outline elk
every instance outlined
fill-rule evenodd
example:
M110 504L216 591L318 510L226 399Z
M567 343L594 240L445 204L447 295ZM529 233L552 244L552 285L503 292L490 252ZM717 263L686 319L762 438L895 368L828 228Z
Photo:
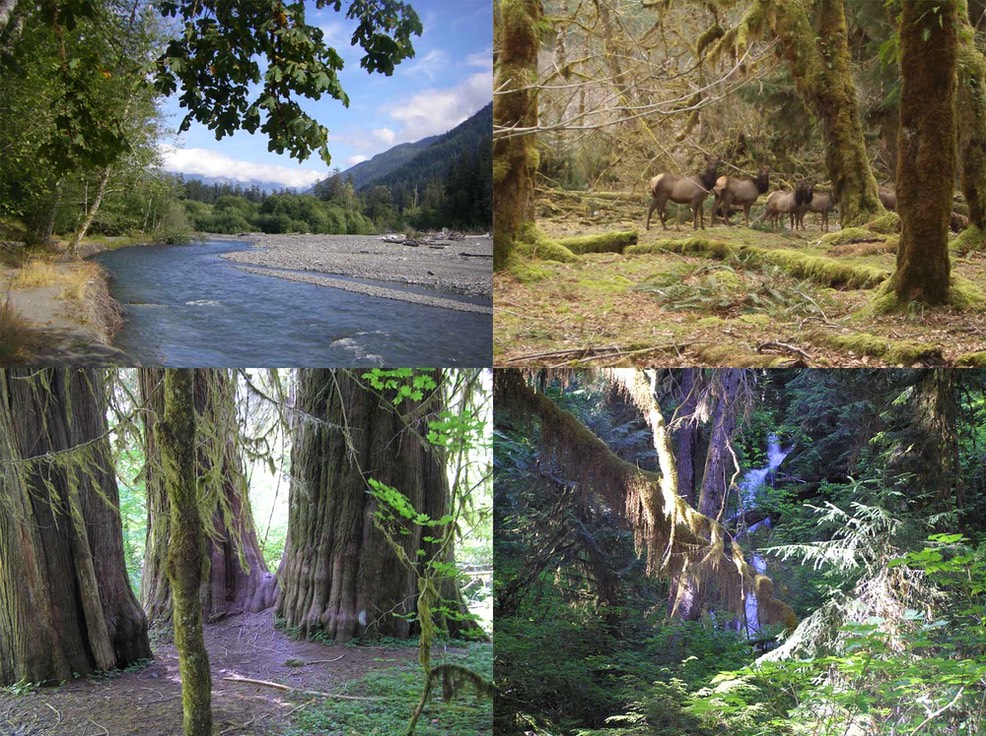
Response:
M895 190L889 187L882 186L878 188L878 195L881 202L886 209L890 211L896 211L896 195Z
M725 216L733 205L743 207L745 224L749 228L749 211L760 195L767 191L769 184L769 167L762 167L755 179L741 179L728 176L719 177L714 187L715 198L712 209L712 218L714 223L717 207L722 207L722 216L724 224L729 224Z
M794 191L779 190L771 193L766 200L766 208L761 220L766 219L772 221L772 226L776 227L782 214L790 214L791 226L794 230L799 226L804 229L802 218L813 197L813 183L806 181L799 181L796 186Z
M664 229L667 230L665 209L668 201L689 205L693 213L693 229L699 229L699 219L704 230L704 217L703 204L706 198L711 192L716 181L717 172L720 162L716 157L710 157L707 162L707 167L704 172L687 176L668 173L662 173L652 178L649 183L649 190L653 198L647 216L646 228L648 231L652 212L657 209Z
M828 215L835 205L835 199L832 192L815 192L811 200L808 205L808 211L820 213L823 232L828 232ZM803 220L804 212L798 218Z

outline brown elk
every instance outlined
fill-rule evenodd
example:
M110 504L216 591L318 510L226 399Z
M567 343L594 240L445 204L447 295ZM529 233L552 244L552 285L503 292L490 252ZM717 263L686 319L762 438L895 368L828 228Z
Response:
M712 209L712 218L714 223L718 206L722 208L721 214L724 223L729 224L725 216L733 205L743 207L745 224L749 228L749 211L760 195L766 192L769 185L769 167L762 167L755 179L741 179L728 176L719 177L714 187L715 198Z
M833 192L815 192L808 206L808 211L820 213L820 218L824 233L828 231L828 218L829 212L835 207L835 200ZM799 217L803 220L804 212Z
M710 157L707 162L707 167L704 172L688 176L666 173L659 174L651 179L649 184L652 200L647 217L646 229L648 230L652 212L657 209L664 229L667 229L665 209L668 201L689 205L693 213L693 229L699 229L699 219L704 230L704 216L703 205L706 198L712 191L720 162L716 157Z
M804 230L802 218L813 197L813 183L806 181L799 181L796 186L794 191L779 190L771 193L766 200L766 208L761 220L766 219L772 221L772 226L776 227L782 214L790 214L791 228L796 230L799 225Z
M895 190L893 188L881 186L878 190L878 195L881 202L886 209L890 211L895 211L897 202Z

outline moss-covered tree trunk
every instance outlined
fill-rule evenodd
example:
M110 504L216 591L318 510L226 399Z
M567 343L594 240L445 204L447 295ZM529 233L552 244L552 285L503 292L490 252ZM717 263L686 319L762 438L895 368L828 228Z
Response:
M897 200L901 223L901 235L897 253L897 268L891 280L898 302L920 301L934 306L947 303L949 290L949 268L948 239L956 161L955 102L957 46L957 27L956 0L942 0L931 5L925 0L904 0L900 29L902 82L897 177Z
M207 501L206 516L212 523L203 548L209 567L200 594L204 614L208 617L263 610L272 606L276 597L276 579L267 569L258 544L241 457L235 399L235 380L229 371L197 368L194 373L194 403L199 422L200 440L197 453L197 469ZM165 566L172 521L169 500L164 486L160 442L155 426L164 409L164 369L142 369L140 377L141 396L144 406L144 435L147 464L148 523L144 571L142 582L142 602L153 624L165 624L171 619L171 592Z
M957 0L958 31L956 104L957 144L962 191L968 205L969 229L961 236L968 248L981 249L986 245L986 59L976 46L974 29L970 22L966 0Z
M396 488L405 495L416 510L436 520L446 514L450 503L448 478L442 452L407 430L400 414L413 417L415 429L424 437L430 415L442 408L436 395L425 404L407 398L396 408L363 385L356 376L345 371L307 370L299 374L296 403L297 416L292 449L292 473L287 540L279 577L280 588L275 614L307 637L319 632L338 641L384 636L405 639L416 634L415 624L406 617L416 611L418 575L401 562L373 521L376 503L367 492L367 477ZM421 527L415 527L401 540L407 557L425 564L433 555L434 545L422 539ZM456 583L450 579L440 592L447 605L462 612L466 611ZM452 635L476 628L474 623L448 620L438 624Z
M85 369L0 369L0 687L19 682L54 682L127 665L151 655L147 634L147 620L129 586L124 557L118 493L108 437L103 373Z
M182 692L184 736L212 736L211 690L211 676L208 655L204 645L202 615L199 594L203 579L203 562L205 551L204 531L198 503L196 441L196 413L194 403L194 373L189 369L166 370L163 381L164 407L163 418L157 426L165 488L170 504L172 520L167 559L167 573L171 586L175 643L178 650Z
M495 19L494 139L493 147L494 247L494 270L506 269L512 258L516 242L524 225L534 223L534 179L538 161L534 134L514 135L513 130L535 128L538 118L537 65L543 10L541 0L500 0Z
M840 221L844 227L862 224L883 210L877 194L877 185L866 150L856 88L853 78L845 13L845 0L818 0L814 4L815 24L813 28L805 0L755 0L739 25L720 42L743 52L750 36L769 34L779 41L778 52L787 62L798 92L804 103L818 118L823 128L827 169L838 202Z

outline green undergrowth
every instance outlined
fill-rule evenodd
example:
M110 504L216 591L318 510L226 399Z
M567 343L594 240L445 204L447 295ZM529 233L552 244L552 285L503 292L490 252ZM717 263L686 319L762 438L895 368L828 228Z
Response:
M371 701L325 700L300 709L294 723L282 736L334 736L343 734L358 736L388 736L405 733L410 716L421 695L424 677L417 662L371 672L340 687L339 693L380 699ZM467 685L465 691L448 703L444 703L439 686L426 707L414 733L420 736L445 736L452 733L461 736L486 736L492 733L493 705L490 699L478 699ZM433 664L455 663L469 668L492 680L493 652L492 643L471 643L460 649L450 649L440 655L435 651Z
M814 343L835 349L851 351L858 354L882 359L889 363L908 366L925 362L941 363L942 359L941 346L909 340L897 340L865 333L842 335L823 330L815 330L808 333L807 337Z
M628 246L625 254L638 255L670 252L721 259L732 258L744 264L751 265L773 264L793 276L807 279L826 286L868 289L877 286L888 278L889 273L886 269L874 266L847 263L837 259L807 254L797 250L784 248L774 249L742 244L738 245L719 240L700 238L691 238L684 240L665 239L644 245Z

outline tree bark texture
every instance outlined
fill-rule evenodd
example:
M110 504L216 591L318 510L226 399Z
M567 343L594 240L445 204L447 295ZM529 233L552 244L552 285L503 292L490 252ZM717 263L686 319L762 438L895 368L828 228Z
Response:
M199 442L197 454L197 473L203 486L203 498L207 499L207 519L211 519L203 551L208 563L200 595L204 615L211 618L229 614L260 611L272 606L276 597L276 579L267 569L259 547L250 506L247 484L239 452L234 379L227 370L195 369L193 378L195 411L199 419ZM140 379L144 416L148 518L145 565L142 583L142 602L153 624L165 623L171 619L171 589L164 569L172 522L170 503L165 489L160 443L155 422L164 414L164 369L142 369Z
M509 135L512 129L535 127L538 119L537 60L540 47L539 25L544 15L541 0L501 0L496 20L495 35L498 52L495 59L493 169L494 223L494 270L502 270L509 265L518 238L524 225L532 225L534 221L534 179L538 163L535 135Z
M975 45L975 30L970 22L966 0L957 0L958 30L956 108L957 138L962 191L969 208L970 233L962 235L964 240L968 238L972 247L983 248L986 237L986 59Z
M844 227L864 223L883 210L877 194L877 185L866 150L856 88L853 80L845 14L845 0L818 0L814 3L816 23L814 29L804 0L755 0L737 29L723 37L722 42L744 51L747 38L768 33L779 41L778 54L787 62L797 90L805 105L817 116L823 127L827 169L839 207L840 222Z
M700 389L698 384L701 376L701 369L695 368L682 369L679 389L680 403L676 412L674 436L677 441L675 455L678 472L678 494L690 505L695 505L696 497L695 471L700 428L698 421L693 418L697 405Z
M744 369L719 369L715 374L710 386L711 398L714 402L711 433L704 468L698 506L698 512L721 521L726 505L726 497L732 473L736 469L730 449L735 429L740 400L739 391Z
M442 451L409 432L400 415L412 417L414 427L423 437L431 413L442 408L434 397L423 404L407 398L396 408L360 383L357 377L345 371L307 370L299 374L296 403L297 415L292 451L292 476L286 549L278 575L280 588L275 614L307 638L318 632L338 641L383 636L407 639L416 633L415 625L404 617L415 612L418 593L417 573L402 564L372 520L377 504L367 492L368 477L402 491L416 510L436 519L448 513L449 484ZM407 557L423 565L433 556L432 545L422 539L421 527L411 527L401 541ZM449 578L440 595L454 609L465 610L457 585ZM454 636L475 625L449 620L439 626Z
M948 301L950 273L948 239L956 161L955 94L956 86L957 32L956 0L943 0L931 7L925 0L904 0L900 30L902 87L901 91L897 199L902 228L892 286L899 302L919 301L932 305L941 305Z
M670 439L656 403L641 376L630 376L621 369L612 373L650 416L661 473L651 473L619 459L606 445L575 418L529 386L518 370L501 370L494 373L494 403L501 414L509 414L511 422L534 421L539 425L540 469L544 472L579 478L582 486L589 489L617 513L634 533L638 552L645 555L649 573L686 578L718 607L741 617L746 594L756 594L762 624L779 623L790 629L797 623L793 610L774 596L772 580L750 568L737 542L729 540L722 524L692 509L676 492L677 481Z
M0 687L21 681L51 682L125 666L151 655L147 634L147 621L130 588L125 567L117 485L111 459L102 373L86 369L8 369L0 371Z
M165 488L170 504L172 520L167 556L167 574L172 588L173 625L182 685L183 727L185 736L212 736L211 677L208 655L204 644L202 615L199 594L203 581L202 563L205 555L204 531L198 503L198 463L196 453L196 412L194 404L194 373L189 369L166 370L163 382L164 413L157 426Z

